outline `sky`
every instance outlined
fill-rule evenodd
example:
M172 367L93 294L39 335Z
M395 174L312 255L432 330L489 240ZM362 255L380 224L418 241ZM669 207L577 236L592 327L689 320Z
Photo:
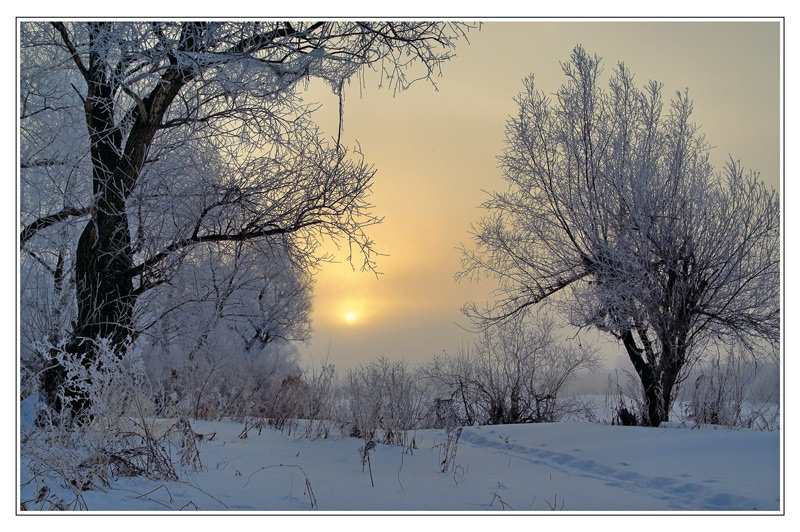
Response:
M453 279L461 267L460 244L470 247L470 226L479 220L486 192L506 188L495 158L503 150L505 121L517 108L512 98L522 90L522 79L533 73L539 89L551 94L565 81L558 62L567 60L576 44L603 58L606 74L621 60L635 75L640 86L652 78L663 83L665 99L688 87L695 109L694 117L712 146L711 159L718 168L731 156L758 172L769 185L780 188L781 107L781 27L775 19L728 20L518 20L486 21L456 48L456 57L443 65L443 76L435 79L436 88L422 82L397 95L378 87L368 75L365 88L354 84L345 89L343 142L352 146L357 141L367 160L377 167L371 200L383 223L368 230L380 254L376 266L381 275L355 270L344 260L348 250L332 250L341 262L323 265L314 288L313 339L301 349L305 362L318 366L324 360L346 370L382 356L415 364L443 353L454 354L472 339L468 321L459 311L466 302L490 302L492 282L470 283ZM322 85L312 85L305 98L323 103L316 119L325 133L334 136L338 122L337 101ZM609 358L614 360L615 347L606 341Z

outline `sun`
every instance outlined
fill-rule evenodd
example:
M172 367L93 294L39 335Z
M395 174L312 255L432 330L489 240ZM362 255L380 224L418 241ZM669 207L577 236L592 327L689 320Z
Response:
M354 324L357 320L357 314L354 312L347 312L344 317L345 321L350 324Z

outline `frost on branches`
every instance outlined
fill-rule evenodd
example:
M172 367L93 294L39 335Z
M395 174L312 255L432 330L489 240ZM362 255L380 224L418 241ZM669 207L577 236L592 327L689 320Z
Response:
M709 164L708 145L691 118L693 107L687 93L679 93L664 107L661 84L652 81L638 88L630 71L621 62L611 74L607 90L602 89L600 60L578 46L562 68L567 81L552 98L536 90L532 75L516 100L520 110L506 122L506 148L499 159L510 190L492 194L483 206L488 212L474 228L474 249L464 249L462 278L489 276L499 279L498 302L490 309L465 306L465 312L481 323L501 321L533 305L549 301L577 327L594 327L616 337L624 346L641 384L646 403L645 422L655 427L668 418L676 389L694 363L714 344L725 350L737 345L753 355L777 358L780 330L780 289L779 196L733 160L719 173Z
M398 22L167 22L20 22L21 298L22 354L26 375L39 376L49 403L57 408L69 374L53 350L41 358L31 346L45 341L90 364L98 355L97 342L105 342L122 357L126 347L146 338L150 344L169 344L173 337L190 338L208 339L215 328L224 327L243 347L258 349L276 339L303 339L309 333L310 277L322 257L317 248L326 237L349 249L354 264L373 269L373 243L365 231L379 220L368 200L375 171L358 151L322 138L313 120L313 108L299 94L311 78L323 79L340 97L345 84L365 68L377 69L390 90L403 91L418 79L431 81L469 27L460 23ZM84 404L77 396L68 400L73 405Z

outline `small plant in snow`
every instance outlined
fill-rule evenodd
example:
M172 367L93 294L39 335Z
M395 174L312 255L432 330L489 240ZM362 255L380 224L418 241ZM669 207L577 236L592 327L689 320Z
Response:
M369 467L370 478L372 486L374 487L374 481L371 468L370 453L376 449L377 445L374 440L368 440L364 446L359 448L362 466L362 471L364 471L365 465L368 465Z
M72 503L53 494L48 486L45 483L36 493L36 498L20 502L20 511L38 510L47 511L58 511L81 510L87 509L84 499L79 494Z
M640 390L635 377L629 371L624 371L627 377L625 389L621 386L619 372L615 370L613 380L611 375L609 375L608 382L608 391L605 398L606 404L606 410L610 413L612 425L634 426L639 425L643 418L645 410L644 398Z
M496 493L498 492L493 492L493 498L489 506L493 506L495 501L499 502L503 510L515 510L511 506L504 502L502 498Z
M439 445L443 450L440 451L440 457L444 456L440 463L440 466L442 473L446 473L455 460L457 452L458 442L463 429L461 426L457 428L448 428L446 431L446 441Z
M455 484L457 485L465 480L466 474L468 470L468 466L466 469L460 465L456 465L453 469L453 479Z
M563 496L559 507L558 502L558 496L557 492L554 496L553 502L552 504L548 501L546 499L544 500L547 505L550 509L552 511L562 511L564 507L565 502L563 498Z
M244 439L248 438L250 430L256 429L259 435L261 435L263 429L266 424L266 420L262 418L258 419L245 419L244 427L238 437L240 439Z
M684 414L697 426L705 424L721 425L730 427L767 428L775 424L769 422L770 411L774 412L773 416L777 417L778 411L770 402L771 396L761 401L755 401L750 392L760 369L757 360L746 352L735 351L724 356L718 352L707 361L702 362L698 369L699 375L695 379L690 399L684 408Z
M198 472L202 470L202 465L199 454L197 443L203 439L204 435L195 433L192 428L189 422L186 418L181 418L176 424L181 436L180 460L181 466L191 466L193 471Z

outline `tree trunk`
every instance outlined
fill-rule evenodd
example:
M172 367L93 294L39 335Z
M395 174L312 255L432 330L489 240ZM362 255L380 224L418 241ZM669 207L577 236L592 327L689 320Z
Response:
M76 285L78 312L71 339L64 348L66 352L87 367L97 359L98 340L107 339L117 355L122 356L128 340L132 334L133 311L136 298L132 281L125 273L132 265L130 241L127 217L123 215L101 216L89 221L78 242L76 253ZM74 417L89 406L89 400L84 391L71 387L66 381L67 371L53 353L48 368L43 375L43 386L48 403L58 411L69 408ZM61 393L68 404L62 404ZM101 236L97 236L99 227Z
M644 425L655 427L659 426L661 422L668 419L666 415L663 395L661 385L656 376L652 367L646 362L642 356L643 350L637 346L632 332L629 330L623 334L622 340L631 361L641 381L644 393L646 410L647 419L642 420Z
M90 221L81 236L78 244L76 258L76 285L78 305L78 321L75 328L74 338L77 342L86 339L108 338L116 346L122 345L131 332L132 317L135 300L132 280L124 274L133 266L127 218L124 213L106 217L110 219L96 225L101 228L99 237L94 221Z
M136 297L130 272L133 266L133 257L126 205L127 199L135 186L147 152L169 105L184 85L192 79L192 73L177 68L167 69L160 82L135 110L133 123L126 139L115 123L115 88L109 80L105 69L102 43L105 23L91 23L89 64L85 74L87 93L84 103L93 170L92 178L94 197L90 220L79 238L75 258L78 316L66 351L87 366L96 360L98 339L106 339L120 357L132 332L133 312ZM74 415L89 405L84 393L70 387L66 379L66 369L56 360L51 360L50 368L42 375L43 385L48 401L59 411L68 405L62 405L59 396L62 388ZM192 50L204 28L204 23L184 23L181 49ZM95 50L95 41L102 45Z

